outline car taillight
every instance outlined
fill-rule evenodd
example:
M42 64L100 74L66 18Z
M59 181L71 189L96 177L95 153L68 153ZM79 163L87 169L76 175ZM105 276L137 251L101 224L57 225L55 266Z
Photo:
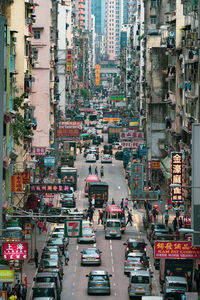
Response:
M129 284L129 289L131 289L131 284Z
M100 259L100 256L96 256L96 259Z
M144 261L141 261L141 263L144 263Z
M40 271L43 271L45 269L41 267L40 266Z
M144 252L146 252L146 246L144 249Z
M127 247L126 249L127 253L129 251L129 247Z
M124 263L127 263L129 261L125 260Z
M85 256L83 255L82 254L81 259L85 259Z
M91 235L91 237L95 237L95 235Z
M149 288L152 289L152 285L150 283Z

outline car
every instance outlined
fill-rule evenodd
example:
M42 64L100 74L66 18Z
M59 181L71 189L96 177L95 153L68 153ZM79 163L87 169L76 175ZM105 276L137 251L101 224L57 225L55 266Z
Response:
M56 287L57 295L58 300L60 299L60 295L62 290L62 282L60 281L58 273L48 272L43 272L41 273L37 273L37 276L35 277L34 278L35 283L54 283Z
M87 291L88 295L93 294L105 294L110 295L111 291L110 284L110 277L112 277L111 273L110 276L107 271L103 270L95 270L93 271L92 271L88 274L85 276L88 277L88 286Z
M82 231L82 236L77 238L77 242L80 243L96 243L96 238L95 233L93 229L94 228L86 227L88 228L83 228Z
M160 239L164 240L164 236L166 233L168 239L169 234L170 236L169 229L167 228L165 229L160 231L160 229L156 230L154 230L151 236L150 243L153 248L154 244L154 241L160 238ZM172 240L171 237L170 240Z
M150 240L150 238L155 228L156 229L166 229L166 226L164 224L160 223L153 223L149 226L151 227L147 229L147 239Z
M100 249L94 248L88 248L81 251L81 265L86 265L90 264L95 265L101 265L101 254L102 252L98 250Z
M73 187L70 187L68 192L63 193L60 195L61 199L66 197L70 198L74 198L74 192L75 192Z
M147 245L144 239L132 238L128 238L130 239L127 239L126 243L123 244L126 245L125 252L125 258L126 258L129 252L146 252L146 247Z
M63 260L62 257L60 257L58 253L46 252L44 251L41 256L42 259L53 259L58 260L61 265L63 264Z
M53 239L55 238L50 238L47 242L47 246L58 246L62 252L63 250L64 252L64 248L66 247L66 241L65 243L64 238L57 238ZM67 242L68 244L68 241Z
M145 269L149 268L149 260L148 262L149 257L148 256L147 258L145 253L131 252L129 252L124 262L124 274L128 274L133 270L137 268L138 269Z
M104 154L101 159L101 163L112 163L112 159L111 155L107 154Z
M129 283L128 290L129 298L131 299L134 297L140 297L140 300L142 296L149 296L151 295L152 287L151 281L152 273L148 270L133 270L135 271L131 271L129 277Z
M113 149L119 149L117 150L122 149L122 145L121 142L114 142L112 145Z
M57 238L63 238L64 239L64 243L65 241L68 245L68 239L69 238L65 237L64 231L57 232L53 231L50 236L50 238L56 239Z
M61 202L62 207L66 207L68 208L72 207L76 207L76 199L73 197L69 197L66 195L65 197L61 198L60 202Z
M64 234L64 224L62 225L58 225L54 227L53 232L63 232Z
M88 153L86 157L86 162L96 162L96 155L92 153Z
M115 159L118 160L123 160L123 151L117 151L115 154Z
M63 277L63 273L64 275L62 264L61 265L58 259L41 259L40 262L38 269L39 274L40 273L43 272L54 271L52 272L57 272L59 274L59 278L62 279Z
M56 286L55 283L40 282L41 283L35 283L32 289L33 291L32 299L37 300L41 299L50 300L56 300L58 299L57 296Z
M154 248L155 241L170 241L174 240L174 236L173 234L169 234L167 231L166 233L160 232L155 232L151 241L151 246Z

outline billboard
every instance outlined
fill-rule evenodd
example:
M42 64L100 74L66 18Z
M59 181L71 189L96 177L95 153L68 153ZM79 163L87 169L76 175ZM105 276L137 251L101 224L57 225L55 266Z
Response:
M83 236L82 235L82 220L78 219L77 220L73 219L75 220L65 220L65 228L64 226L65 237L71 237L69 238L73 237L75 238Z
M59 137L67 137L74 138L72 137L79 138L80 136L80 129L76 127L77 128L69 127L67 128L56 128L56 136Z
M17 260L28 259L28 243L25 242L5 243L3 241L2 245L3 259L8 259Z
M177 184L177 187L171 188L171 196L172 206L176 209L178 209L181 204L182 206L183 202L183 197L182 186L181 188L183 181L183 153L181 152L172 152L171 155L171 184ZM180 187L178 186L179 184L180 186Z
M110 100L113 101L126 101L126 99L124 95L115 94L111 94L113 95L110 95Z
M100 65L95 65L95 84L98 85L100 84L100 67L101 69Z
M200 247L193 247L191 242L185 241L155 241L154 248L154 258L158 258L175 259L193 259L200 258Z
M73 57L73 50L71 49L67 49L66 52L66 72L68 73L72 73Z
M68 184L30 184L30 192L37 193L63 193L61 192L65 193L69 192L72 185Z
M131 139L138 140L142 140L142 142L144 137L143 132L134 131L132 130L128 130L130 131L122 132L120 134L120 139L124 139L126 140L130 139L133 140Z
M22 178L21 174L17 174L19 175L15 175L11 176L11 192L22 192L23 190L23 176Z

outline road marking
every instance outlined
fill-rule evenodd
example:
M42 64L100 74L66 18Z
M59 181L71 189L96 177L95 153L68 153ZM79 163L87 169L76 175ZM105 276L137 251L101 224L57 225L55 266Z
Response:
M112 271L114 274L114 266L112 264Z

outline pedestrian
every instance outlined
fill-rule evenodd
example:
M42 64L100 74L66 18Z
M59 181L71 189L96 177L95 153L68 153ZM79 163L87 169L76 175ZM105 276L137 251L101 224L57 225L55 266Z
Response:
M105 210L107 206L107 201L104 201L103 206L104 211Z
M179 228L182 228L183 225L183 221L181 217L179 219Z
M41 234L43 229L43 222L39 221L38 222L39 234Z
M130 212L129 210L128 212L128 216L126 225L128 225L129 222L132 227L132 222L133 222L131 213Z
M128 198L125 198L124 203L124 209L127 210L128 210Z
M65 265L68 265L69 258L69 254L68 249L66 246L64 252L65 261Z
M22 290L21 294L22 300L26 300L27 290L27 286L26 288L25 284L22 285Z
M158 197L159 201L161 198L161 191L159 187L157 191Z
M21 286L20 281L19 279L14 287L14 289L15 289L18 300L22 299L21 298Z
M92 168L90 164L88 171L89 171L89 174L92 174Z
M100 209L98 210L99 214L98 221L98 226L101 222L101 225L103 225L103 213Z
M195 282L196 280L196 289L198 293L200 289L200 274L199 269L198 271L195 267L194 278Z
M9 300L17 300L17 295L15 291L14 290L11 294L11 297L10 295Z
M177 209L176 211L176 218L178 219L180 215L180 213Z
M123 208L124 210L124 199L123 197L120 204L122 210Z
M91 202L92 209L96 208L95 207L95 198L93 196Z
M111 204L114 205L115 205L115 202L113 197L112 200Z
M95 170L95 175L99 176L98 175L98 170L96 165Z
M168 225L169 216L168 212L166 212L165 217L165 224L167 228Z
M147 200L145 198L144 203L144 208L146 211L147 207Z
M156 218L158 214L157 210L154 206L152 213L154 218L154 224L156 222Z
M177 218L175 216L172 223L173 223L173 227L174 233L176 231L177 227Z
M90 208L89 211L89 221L92 222L93 220L93 216L94 212L92 208Z
M137 209L137 201L135 199L133 208L136 209Z
M101 179L104 175L104 170L103 166L101 166L100 173Z
M38 249L35 249L34 254L34 258L36 269L38 266L38 258L39 254L37 250Z

